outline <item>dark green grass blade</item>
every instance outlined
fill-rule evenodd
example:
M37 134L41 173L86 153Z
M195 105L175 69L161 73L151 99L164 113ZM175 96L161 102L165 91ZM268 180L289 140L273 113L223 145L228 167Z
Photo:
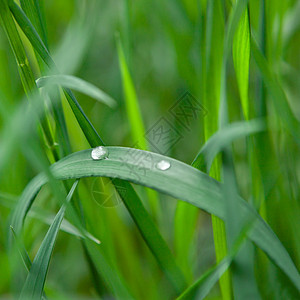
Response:
M52 75L50 76L44 76L37 79L36 83L39 88L47 86L55 85L59 85L63 87L75 90L85 94L97 100L106 104L111 107L116 107L116 101L104 92L97 87L92 84L85 81L77 77L69 75Z
M47 48L29 19L20 7L13 1L9 1L9 7L16 21L26 36L28 38L34 49L40 56L45 63L50 69L55 68L54 63L49 53Z
M77 180L73 185L67 197L66 202L61 208L56 216L47 233L38 251L30 269L29 273L27 277L20 296L20 299L40 299L42 295L46 278L47 273L50 262L51 257L62 220L63 220L65 211L67 206L70 201L77 186L78 182Z
M31 21L35 28L45 44L47 47L47 42L46 27L44 22L44 18L41 16L41 12L38 0L20 0L20 3L23 10ZM13 0L9 1L13 2Z
M145 151L127 148L115 147L107 147L110 158L94 162L91 158L91 150L87 150L75 153L54 164L51 169L55 177L62 180L73 178L77 178L93 176L101 176L128 180L157 190L192 204L222 219L226 218L226 204L223 200L221 184L203 173L190 166L176 160L157 154ZM251 206L247 202L236 196L236 211L239 213L241 218L250 219L255 219L254 225L248 236L259 247L276 263L300 291L300 276L288 253L272 230ZM11 225L18 229L23 221L25 216L41 186L47 182L45 175L41 174L34 179L25 189L19 202L18 208L14 213L14 223ZM168 170L162 171L153 166L163 159L169 161L171 166ZM152 158L152 163L145 164L145 169L141 169L136 160L131 157L138 154L145 162L149 162L149 154Z
M220 152L227 146L231 144L234 140L263 131L266 127L265 122L262 120L257 119L246 122L242 121L229 124L218 131L210 138L200 150L193 162L192 165L196 168L200 169L204 167L209 171L216 155Z

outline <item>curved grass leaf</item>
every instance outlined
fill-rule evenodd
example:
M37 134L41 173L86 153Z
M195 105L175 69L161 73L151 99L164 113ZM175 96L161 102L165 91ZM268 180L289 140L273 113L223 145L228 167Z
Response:
M224 203L222 193L222 185L205 174L192 167L174 159L150 152L135 149L116 147L107 147L109 154L109 158L104 160L96 161L92 160L91 155L91 150L85 150L73 154L52 165L51 170L56 178L62 180L73 178L77 178L95 176L101 176L128 180L141 185L147 186L161 192L165 193L194 205L222 219L226 219L226 203ZM246 202L237 196L235 200L237 205L236 212L239 213L241 218L250 219L256 219L253 227L247 236L269 256L274 263L285 273L300 291L300 276L295 266L288 253L272 230L252 207ZM33 201L35 196L43 184L47 183L47 178L44 174L40 174L31 181L24 191L21 197L17 208L14 212L12 226L19 229ZM156 164L162 160L167 160L171 165L169 169L164 171L157 169ZM134 158L136 154L143 159L144 164L143 169Z
M36 255L29 272L22 290L20 297L20 299L40 299L42 295L46 278L47 273L50 262L51 257L62 220L63 220L65 211L67 206L70 201L77 186L78 179L73 185L66 199L66 201L61 208L56 216L47 233Z
M229 124L218 131L209 139L201 149L194 160L192 164L195 168L203 168L203 165L209 171L216 155L225 147L231 144L235 140L239 138L245 137L249 135L257 133L265 130L266 126L264 121L259 119L255 119L247 122L243 121Z
M85 81L77 77L69 75L52 75L50 76L44 76L37 79L36 83L39 88L47 86L55 85L59 85L63 87L75 90L85 94L97 100L106 104L111 107L115 107L117 105L115 100L108 95L104 92L92 84Z

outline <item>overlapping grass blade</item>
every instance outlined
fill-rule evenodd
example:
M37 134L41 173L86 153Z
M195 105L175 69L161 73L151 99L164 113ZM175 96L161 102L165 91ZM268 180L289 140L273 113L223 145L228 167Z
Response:
M59 85L63 87L75 90L85 94L97 100L106 104L111 107L116 107L116 101L104 92L94 85L83 80L77 77L69 75L52 75L50 76L44 76L37 79L36 83L39 88L47 86L55 85Z
M131 181L142 185L147 186L192 204L202 209L223 219L226 217L226 204L223 200L221 184L194 168L176 160L154 153L130 148L112 147L107 147L109 154L109 159L97 161L92 160L91 155L91 150L86 150L75 153L54 164L51 169L55 177L62 180L66 179L96 176L113 177ZM288 253L272 230L251 206L236 195L236 210L242 218L250 219L254 218L255 222L252 229L249 233L249 238L268 255L271 259L289 278L300 291L300 276ZM27 187L24 191L18 205L19 209L15 211L14 220L22 223L32 203L37 192L43 184L47 183L47 177L43 174L39 174ZM162 171L150 165L145 165L147 172L137 180L136 174L143 172L131 155L133 153L139 155L146 160L149 155L153 156L151 161L155 164L163 159L169 161L171 166L168 170ZM12 224L15 228L19 224ZM134 168L135 173L131 172Z
M40 299L43 292L45 282L51 257L59 230L62 221L64 217L64 214L68 204L70 201L77 186L78 182L77 180L73 185L66 199L66 203L62 206L55 218L48 231L38 251L30 269L29 273L27 277L20 296L20 299Z
M218 153L222 151L225 147L229 145L235 140L239 138L246 137L253 134L263 131L266 127L264 120L256 119L246 122L242 121L229 124L218 131L210 138L200 150L193 162L191 165L198 169L207 169L209 172L214 159Z

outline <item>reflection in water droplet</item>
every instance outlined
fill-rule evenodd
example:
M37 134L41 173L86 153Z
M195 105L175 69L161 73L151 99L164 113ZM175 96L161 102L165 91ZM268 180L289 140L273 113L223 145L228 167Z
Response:
M170 162L163 160L159 161L156 165L156 166L158 169L163 171L169 169L171 165Z
M108 154L108 150L105 147L101 146L94 148L91 153L91 156L93 160L100 160L105 159L107 158L109 153Z

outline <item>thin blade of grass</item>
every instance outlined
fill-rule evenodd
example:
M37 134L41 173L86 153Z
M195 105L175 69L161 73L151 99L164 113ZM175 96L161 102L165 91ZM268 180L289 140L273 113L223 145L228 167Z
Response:
M128 118L131 126L131 130L134 141L139 143L139 147L143 150L147 149L146 141L144 135L145 131L137 97L132 78L129 71L121 42L120 38L116 35L119 61L122 78L124 92L124 96L127 110Z
M224 50L224 40L225 18L224 5L219 1L208 1L207 4L206 41L207 39L205 53L207 66L206 67L207 86L204 101L204 105L209 112L212 112L210 118L204 118L204 132L205 140L207 140L218 130L218 124L221 88L222 62L222 54ZM222 220L213 215L211 215L216 259L218 263L227 255L227 248L225 230L225 226ZM232 294L230 276L229 272L226 272L220 279L220 287L222 296L226 300L230 300ZM211 169L209 174L216 180L220 180L221 165L220 160L216 160Z
M222 151L225 147L231 144L234 140L252 135L262 131L266 129L266 125L264 120L256 119L246 122L242 121L229 124L218 131L208 140L200 150L196 157L191 165L198 169L205 169L209 171L214 159L218 153Z
M233 59L238 85L243 112L246 120L250 119L249 118L249 106L248 91L249 73L250 51L250 26L249 21L248 10L246 9L242 15L237 28L234 38L232 47L233 55Z
M248 224L246 224L239 234L234 243L232 248L226 257L222 259L219 263L212 267L207 271L193 284L184 291L176 300L193 299L204 299L209 293L214 286L220 278L228 269L232 263L233 259L235 258L244 242L247 237L247 235L251 228L251 222Z
M114 147L107 147L109 154L109 158L104 160L96 161L92 160L91 155L91 150L86 150L75 153L56 163L50 168L56 178L62 180L73 178L78 178L92 176L100 176L117 178L130 181L153 188L159 191L192 204L222 219L226 219L226 204L223 200L222 185L207 175L190 166L171 158L154 153L130 148ZM292 260L280 241L268 225L248 203L235 195L236 209L241 218L254 219L255 221L254 225L248 236L255 243L268 255L271 259L289 278L300 292L300 276ZM15 220L22 223L34 199L35 195L42 185L48 181L44 174L40 174L27 186L22 195L18 205L19 209L15 211ZM162 171L156 168L152 168L148 164L146 175L142 176L137 180L136 174L143 172L136 161L132 158L131 154L139 155L146 160L150 153L155 164L163 160L170 162L170 167L167 171Z
M144 150L148 150L147 143L145 137L145 130L142 115L140 109L138 100L133 80L130 73L130 69L128 66L123 48L120 37L117 35L116 37L118 53L119 63L121 72L123 87L128 119L131 127L131 133L135 147ZM147 190L147 194L151 210L154 217L156 219L159 211L158 206L158 200L157 196L155 192L151 190ZM128 7L129 3L126 2L126 17L129 27L129 14ZM129 51L129 42L128 40L127 50ZM127 53L128 58L129 53ZM129 38L129 36L126 37Z
M36 83L39 88L47 86L55 85L59 85L63 87L75 90L85 94L97 100L106 104L111 107L115 107L117 105L115 100L108 95L104 92L94 85L83 80L77 77L69 75L52 75L50 76L44 76L37 79Z
M46 26L44 22L44 18L41 16L41 12L38 0L20 0L20 3L22 8L26 14L27 16L31 21L34 27L45 44L48 49L47 43L48 41L46 31Z
M220 95L221 103L219 111L219 126L222 128L229 123L227 92L227 61L229 57L230 49L235 46L234 40L239 34L239 25L247 6L248 0L239 0L234 5L231 11L227 25L224 42L223 61L221 76L221 84ZM234 297L239 298L244 298L249 296L245 293L249 290L253 292L252 296L255 298L259 298L253 270L254 259L253 253L251 253L250 247L244 247L241 251L236 260L237 268L233 269L232 268L234 293ZM228 247L232 247L232 241L236 235L240 227L240 222L242 222L244 218L235 219L235 223L231 218L235 218L234 211L236 206L234 194L234 190L236 189L236 181L234 172L232 152L229 147L226 147L224 151L227 155L228 159L223 162L224 174L224 181L229 182L223 186L223 194L227 197L226 214L226 221L227 225L226 229L227 243ZM242 69L239 69L238 78L242 76L243 80L247 79L249 71L249 65L245 64ZM241 79L238 79L239 89L245 93L245 86L248 87L248 82L241 82ZM233 49L234 54L237 49ZM249 106L247 106L246 110L249 110ZM244 93L242 97L246 97Z
M60 230L61 230L74 236L78 238L89 239L94 242L100 245L100 241L89 232L87 231L83 228L80 230L66 219L63 219L62 224L61 222ZM44 223L45 224L50 225L52 224L55 217L53 214L38 207L33 207L30 211L28 215L30 217L40 221ZM17 202L15 196L4 194L0 192L0 204L13 210ZM12 229L13 233L15 233L14 229ZM82 230L84 233L83 235L81 232Z
M40 299L42 295L50 261L51 257L59 230L62 221L64 217L64 214L68 204L70 201L77 186L78 182L77 180L73 185L66 199L66 203L62 206L55 218L48 231L37 253L31 267L22 290L20 297L20 299Z
M223 167L223 173L224 183L222 187L223 200L226 201L226 214L225 218L226 226L226 233L229 252L233 248L234 242L240 234L240 231L247 223L253 221L248 217L242 216L238 213L236 213L237 201L235 194L237 194L237 187L236 176L234 171L232 154L230 148L226 147L222 153ZM238 299L260 299L260 297L256 283L254 272L254 248L250 241L245 241L245 242L240 251L236 256L234 260L234 263L231 269L233 286L234 297Z
M25 267L28 272L29 272L32 265L31 259L30 258L23 244L17 236L12 226L10 226L10 228L15 239L18 249L18 250L23 261ZM47 298L44 292L42 294L42 298L44 299L48 299Z

